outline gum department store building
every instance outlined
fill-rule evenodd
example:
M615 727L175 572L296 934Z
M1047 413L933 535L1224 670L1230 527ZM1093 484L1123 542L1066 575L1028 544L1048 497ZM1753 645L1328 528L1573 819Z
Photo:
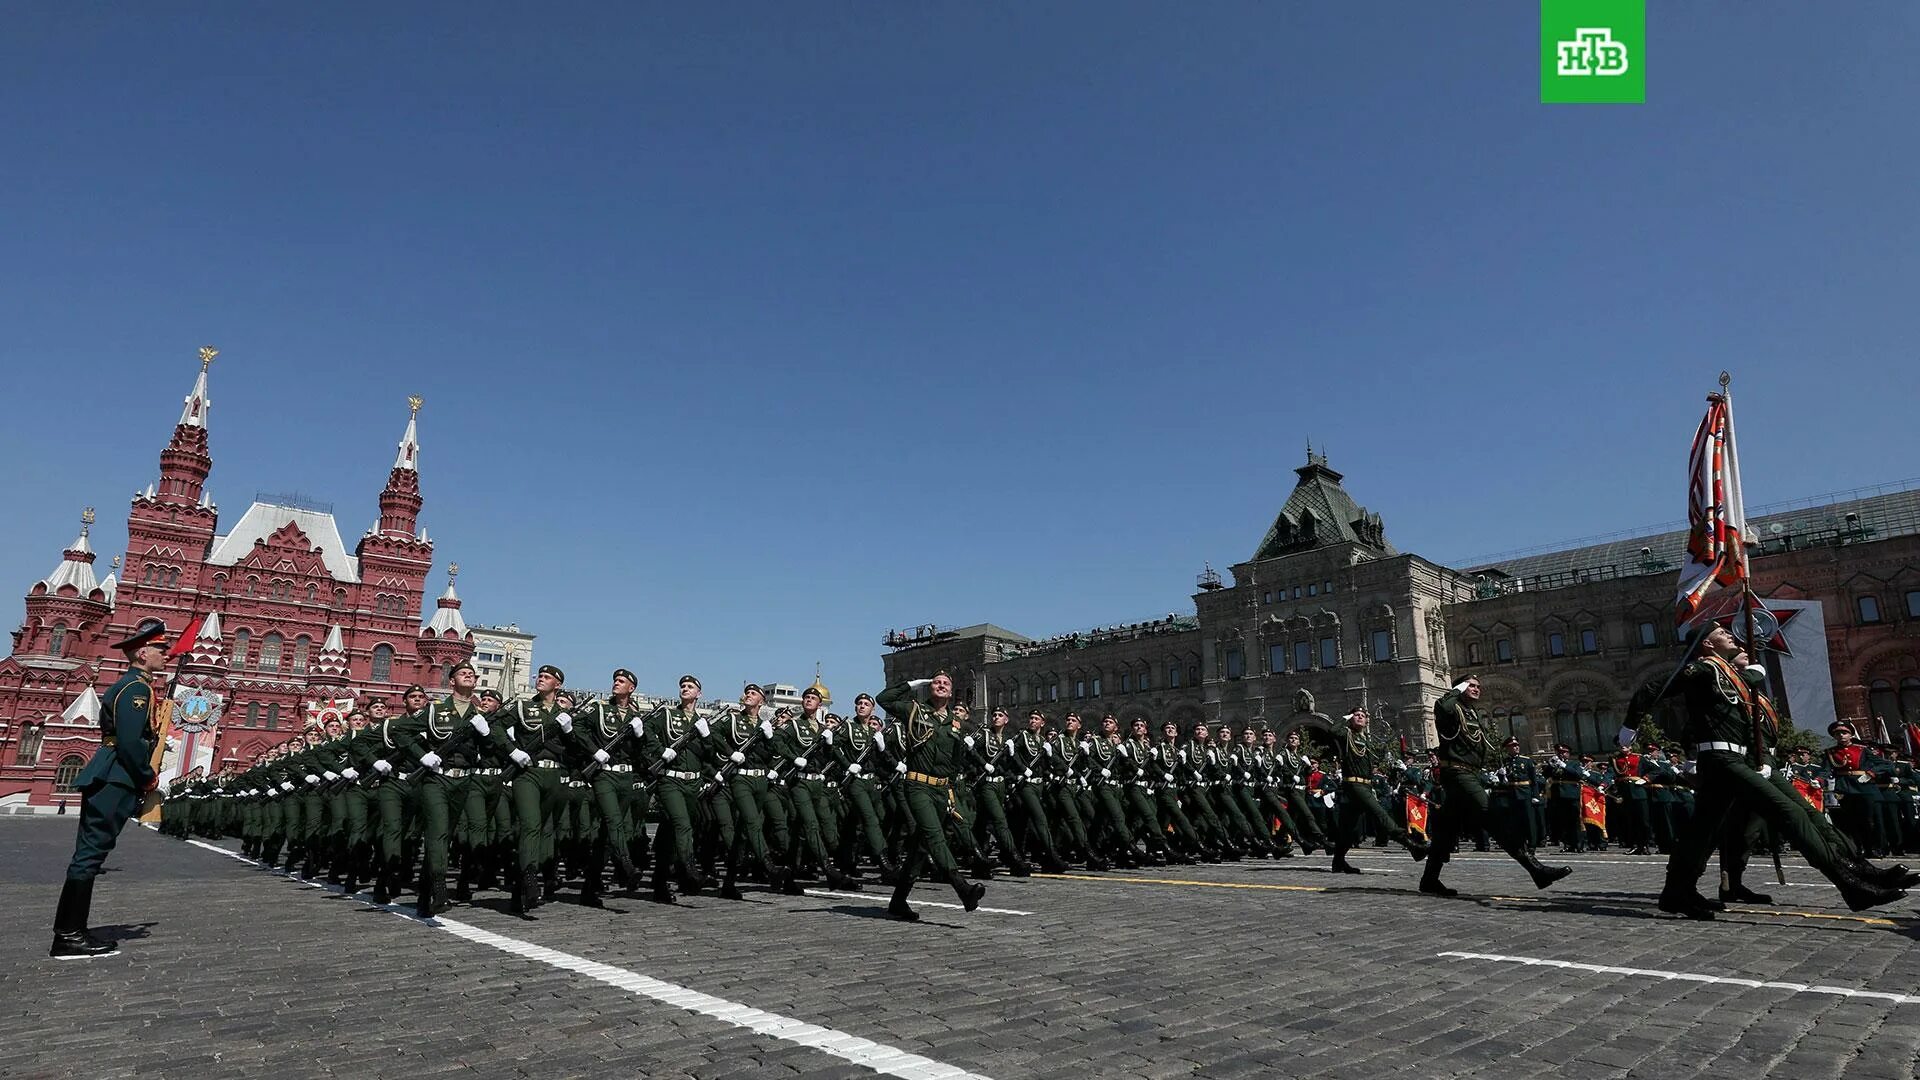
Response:
M1296 691L1311 690L1321 712L1337 716L1359 702L1417 747L1431 743L1431 706L1452 681L1471 672L1483 681L1482 711L1500 733L1511 727L1530 753L1562 740L1585 752L1606 752L1633 689L1674 664L1671 611L1685 531L1627 538L1453 568L1393 548L1380 516L1355 503L1323 455L1310 452L1295 487L1249 560L1232 565L1230 581L1210 569L1200 575L1192 613L1035 640L992 624L887 632L883 662L888 682L949 670L974 708L1006 706L1020 725L1036 705L1055 719L1077 710L1091 732L1110 709L1123 725L1144 716L1157 739L1161 723L1264 721L1283 732L1294 720ZM1763 544L1752 553L1756 591L1764 597L1821 601L1824 612L1837 716L1920 722L1920 485L1910 484L1819 500L1750 519Z
M423 503L418 477L417 398L379 501L377 521L348 549L329 508L286 497L261 496L222 533L217 505L204 488L210 472L207 369L213 350L203 350L201 370L160 459L158 482L132 496L127 549L115 572L97 579L89 533L93 512L47 576L26 588L24 620L13 633L13 654L0 661L0 813L47 811L74 797L71 780L98 747L99 696L127 669L124 659L110 648L144 618L158 617L177 633L194 614L211 614L188 655L168 666L169 690L184 687L203 698L191 713L176 706L176 723L199 728L197 758L213 764L246 759L301 729L311 704L373 695L394 698L410 682L439 686L448 667L475 651L450 579L428 622L420 624L434 546L417 519Z

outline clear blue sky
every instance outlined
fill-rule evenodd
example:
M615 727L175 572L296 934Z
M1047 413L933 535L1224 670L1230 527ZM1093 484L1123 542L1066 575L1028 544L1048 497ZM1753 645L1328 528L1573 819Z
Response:
M657 693L686 669L728 694L746 677L806 682L817 659L842 703L879 680L879 635L890 626L989 620L1036 635L1187 609L1195 571L1250 556L1313 438L1401 548L1444 560L1673 519L1682 514L1684 450L1717 371L1732 368L1750 504L1917 475L1914 369L1920 259L1913 4L1652 3L1644 106L1538 105L1536 4L1265 4L267 5L18 5L0 42L0 355L11 397L0 561L15 596L54 566L84 504L99 506L101 562L124 547L125 498L150 482L204 342L224 350L213 371L212 490L230 524L258 489L330 499L349 538L370 525L411 392L422 392L424 519L477 622L519 621L584 686L624 663Z

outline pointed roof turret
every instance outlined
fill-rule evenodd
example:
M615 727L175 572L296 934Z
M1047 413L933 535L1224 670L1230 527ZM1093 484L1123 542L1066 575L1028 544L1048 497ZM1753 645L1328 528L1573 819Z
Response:
M340 683L346 681L348 669L348 660L345 649L341 627L337 624L331 626L324 643L309 670L308 683Z
M64 586L73 586L80 596L86 596L98 587L92 567L95 557L89 541L90 526L95 519L94 508L88 507L83 510L80 535L64 550L62 561L43 583L49 592L56 592Z
M1357 544L1378 556L1390 556L1396 553L1385 537L1383 520L1355 502L1342 486L1343 475L1329 467L1324 445L1317 452L1309 446L1306 464L1294 470L1299 480L1253 557L1257 561L1345 543Z
M423 403L423 398L418 395L413 395L408 398L410 417L401 441L398 445L398 452L393 468L417 471L419 445L417 435L417 414Z
M422 633L431 633L441 637L453 636L464 637L468 635L468 629L460 612L461 603L455 591L454 580L458 572L458 563L453 563L448 567L448 586L436 603L436 611L430 622L422 628Z
M197 667L216 667L227 663L227 656L218 612L211 612L204 620L190 650L186 665Z
M212 361L218 354L218 350L210 346L201 346L200 351L201 367L192 390L184 401L183 411L178 422L180 426L205 428L206 416L210 403L207 385L207 371Z
M62 712L61 719L69 723L98 724L101 702L93 687L90 685L83 688L72 703Z

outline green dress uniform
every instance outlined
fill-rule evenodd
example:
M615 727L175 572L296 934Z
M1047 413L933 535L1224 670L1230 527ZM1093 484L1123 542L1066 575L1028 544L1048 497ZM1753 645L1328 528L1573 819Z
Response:
M555 884L556 833L565 796L560 727L555 718L562 712L555 701L536 695L502 707L488 718L494 756L511 760L521 768L509 785L515 832L515 862L522 879L517 897L524 908L536 907L542 898L540 883Z
M1043 748L1047 769L1045 789L1052 818L1066 832L1066 840L1092 869L1106 869L1108 864L1093 847L1086 826L1086 818L1079 796L1083 781L1080 774L1084 767L1078 744L1072 737L1050 732Z
M1474 834L1484 827L1488 812L1488 792L1481 779L1496 752L1473 705L1456 689L1442 695L1434 706L1438 765L1433 774L1441 796L1432 807L1430 824L1431 848L1421 882L1420 891L1450 895L1454 891L1440 884L1440 874L1461 836ZM1518 842L1513 829L1500 829L1497 839L1503 852L1527 869L1537 887L1544 888L1570 872L1565 868L1546 868Z
M1188 858L1209 858L1218 862L1217 849L1212 848L1197 831L1181 803L1181 776L1187 769L1181 758L1181 748L1176 738L1165 737L1152 744L1147 757L1149 776L1153 782L1150 789L1157 820L1162 833L1171 828L1173 837Z
M1086 752L1087 762L1085 776L1095 810L1096 832L1105 833L1107 851L1123 867L1138 868L1138 855L1120 796L1120 786L1114 769L1121 763L1120 743L1102 735L1091 739Z
M890 744L899 782L905 785L904 795L912 829L889 910L896 918L917 919L905 902L921 869L930 865L935 876L950 883L967 911L976 908L985 887L961 877L945 839L945 821L953 809L953 779L960 771L963 746L946 708L934 709L929 691L930 679L892 685L877 698L877 705L886 712L899 739L898 746Z
M724 793L711 804L720 842L726 858L724 887L728 896L735 895L734 883L740 871L751 864L771 884L786 887L786 868L781 860L790 846L788 807L775 790L771 778L782 758L775 740L780 732L765 715L754 717L732 710L711 727L709 754L717 767L732 770L720 783ZM762 714L772 712L763 705Z
M772 742L778 768L784 774L795 827L793 837L796 847L789 861L795 867L808 860L820 868L832 889L846 889L854 884L833 865L831 853L838 845L837 830L829 834L834 825L826 800L824 767L832 754L832 738L820 713L809 714L802 710L790 723L778 729Z
M873 773L885 742L884 734L870 730L857 716L847 724L842 735L833 746L842 768L841 787L849 809L842 842L849 850L856 844L863 846L890 885L897 868L889 858L886 838L878 811Z
M677 702L667 710L654 712L645 719L639 754L643 761L661 763L655 798L661 816L659 833L652 844L655 862L653 892L656 899L671 901L673 881L696 888L705 884L698 871L695 853L695 830L701 811L698 795L703 782L715 771L714 744L697 733L701 718L696 709ZM721 728L709 728L716 742Z
M584 771L590 762L597 767L585 782L588 796L576 810L583 815L584 846L581 854L588 871L588 895L597 894L598 869L611 857L625 887L637 887L639 876L634 860L636 822L644 822L648 793L637 781L631 753L619 752L619 744L637 744L641 740L633 735L631 724L643 715L630 697L625 701L597 700L575 711L568 739L572 758Z
M465 805L468 783L474 770L490 760L484 740L491 737L491 723L483 719L477 727L474 722L480 715L476 704L450 695L390 724L390 732L401 754L417 771L413 785L414 802L422 840L422 861L418 895L420 914L426 918L448 907L446 882L454 812ZM483 736L480 726L488 728Z
M1153 745L1146 738L1128 738L1120 743L1115 773L1129 827L1135 840L1145 845L1148 854L1159 864L1171 863L1177 858L1167 838L1168 832L1161 822L1154 794L1164 772L1156 762Z
M152 725L152 702L155 692L147 674L135 667L122 676L106 693L100 717L100 747L73 781L82 798L74 854L68 865L54 920L55 941L49 954L61 959L113 954L117 948L88 934L93 886L121 831L138 810L142 795L156 780L150 761L157 734ZM142 627L150 639L165 631Z
M1333 860L1334 870L1344 873L1360 873L1345 860L1347 852L1361 843L1363 826L1370 822L1394 841L1404 846L1416 861L1427 858L1427 845L1415 839L1403 828L1395 826L1378 799L1376 787L1380 782L1374 775L1379 755L1362 732L1354 731L1350 726L1325 733L1315 728L1305 728L1319 738L1336 757L1342 774L1336 815Z
M978 767L971 785L977 810L976 832L991 834L1000 850L1001 856L1015 876L1028 876L1032 870L1022 857L1012 832L1006 810L1005 790L1008 781L1005 770L1011 760L1008 753L1009 740L1002 731L986 730L977 740Z
M1058 853L1045 802L1047 778L1052 768L1045 734L1024 730L1009 738L1006 752L1008 763L1006 769L1021 830L1037 844L1044 871L1051 873L1064 873L1069 869Z
M1628 727L1638 729L1664 694L1680 693L1687 708L1683 739L1695 747L1697 757L1695 812L1670 859L1660 905L1663 910L1695 918L1710 919L1713 911L1696 892L1696 883L1721 836L1728 812L1737 808L1762 818L1779 836L1791 841L1803 857L1839 888L1850 907L1856 910L1899 897L1864 880L1855 865L1812 823L1806 804L1778 788L1754 764L1748 753L1762 754L1764 747L1754 745L1755 729L1763 726L1763 709L1745 675L1729 660L1712 653L1687 663L1670 683L1649 682L1633 695L1628 707Z
M1313 767L1301 752L1283 746L1272 756L1271 773L1278 797L1291 812L1292 828L1298 828L1297 834L1308 854L1315 848L1330 848L1331 844L1319 826L1317 816L1309 802L1311 795L1306 784Z
M1190 817L1197 825L1208 846L1225 858L1236 861L1242 853L1233 842L1219 813L1214 797L1215 780L1212 769L1213 758L1210 745L1197 739L1188 739L1176 753L1182 768L1184 802Z

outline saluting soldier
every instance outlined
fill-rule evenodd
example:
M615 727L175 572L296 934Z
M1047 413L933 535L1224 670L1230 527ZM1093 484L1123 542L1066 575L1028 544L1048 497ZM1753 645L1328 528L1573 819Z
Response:
M150 618L115 646L126 658L130 669L108 690L99 719L101 746L73 781L81 797L76 843L56 909L51 956L57 959L93 958L116 954L119 946L90 934L89 919L94 884L122 829L138 810L140 799L158 781L150 760L158 734L153 721L153 701L157 693L155 677L165 666L168 640L165 624Z
M1348 714L1346 728L1336 732L1322 732L1312 729L1336 757L1342 774L1333 852L1333 868L1336 873L1358 874L1362 872L1348 863L1346 853L1360 843L1362 827L1369 822L1407 849L1416 862L1427 858L1428 846L1394 824L1378 800L1374 773L1378 765L1378 754L1367 738L1368 715L1363 706Z
M936 876L952 885L966 912L976 909L986 887L961 876L945 840L945 821L952 805L952 782L958 771L962 745L949 717L954 700L952 677L943 671L928 679L915 680L890 687L880 697L878 703L891 719L900 743L894 749L894 770L903 785L912 831L888 911L893 918L915 922L919 917L906 902L920 869L930 863Z
M1479 679L1470 675L1453 686L1433 707L1439 742L1435 750L1439 763L1434 775L1442 794L1430 823L1432 846L1419 887L1420 892L1444 896L1457 895L1457 891L1443 884L1439 878L1461 835L1472 835L1482 828L1488 811L1488 794L1480 779L1494 752L1476 709L1480 694ZM1511 829L1499 829L1497 839L1501 849L1528 871L1537 888L1543 889L1570 873L1569 867L1546 867L1520 845Z

